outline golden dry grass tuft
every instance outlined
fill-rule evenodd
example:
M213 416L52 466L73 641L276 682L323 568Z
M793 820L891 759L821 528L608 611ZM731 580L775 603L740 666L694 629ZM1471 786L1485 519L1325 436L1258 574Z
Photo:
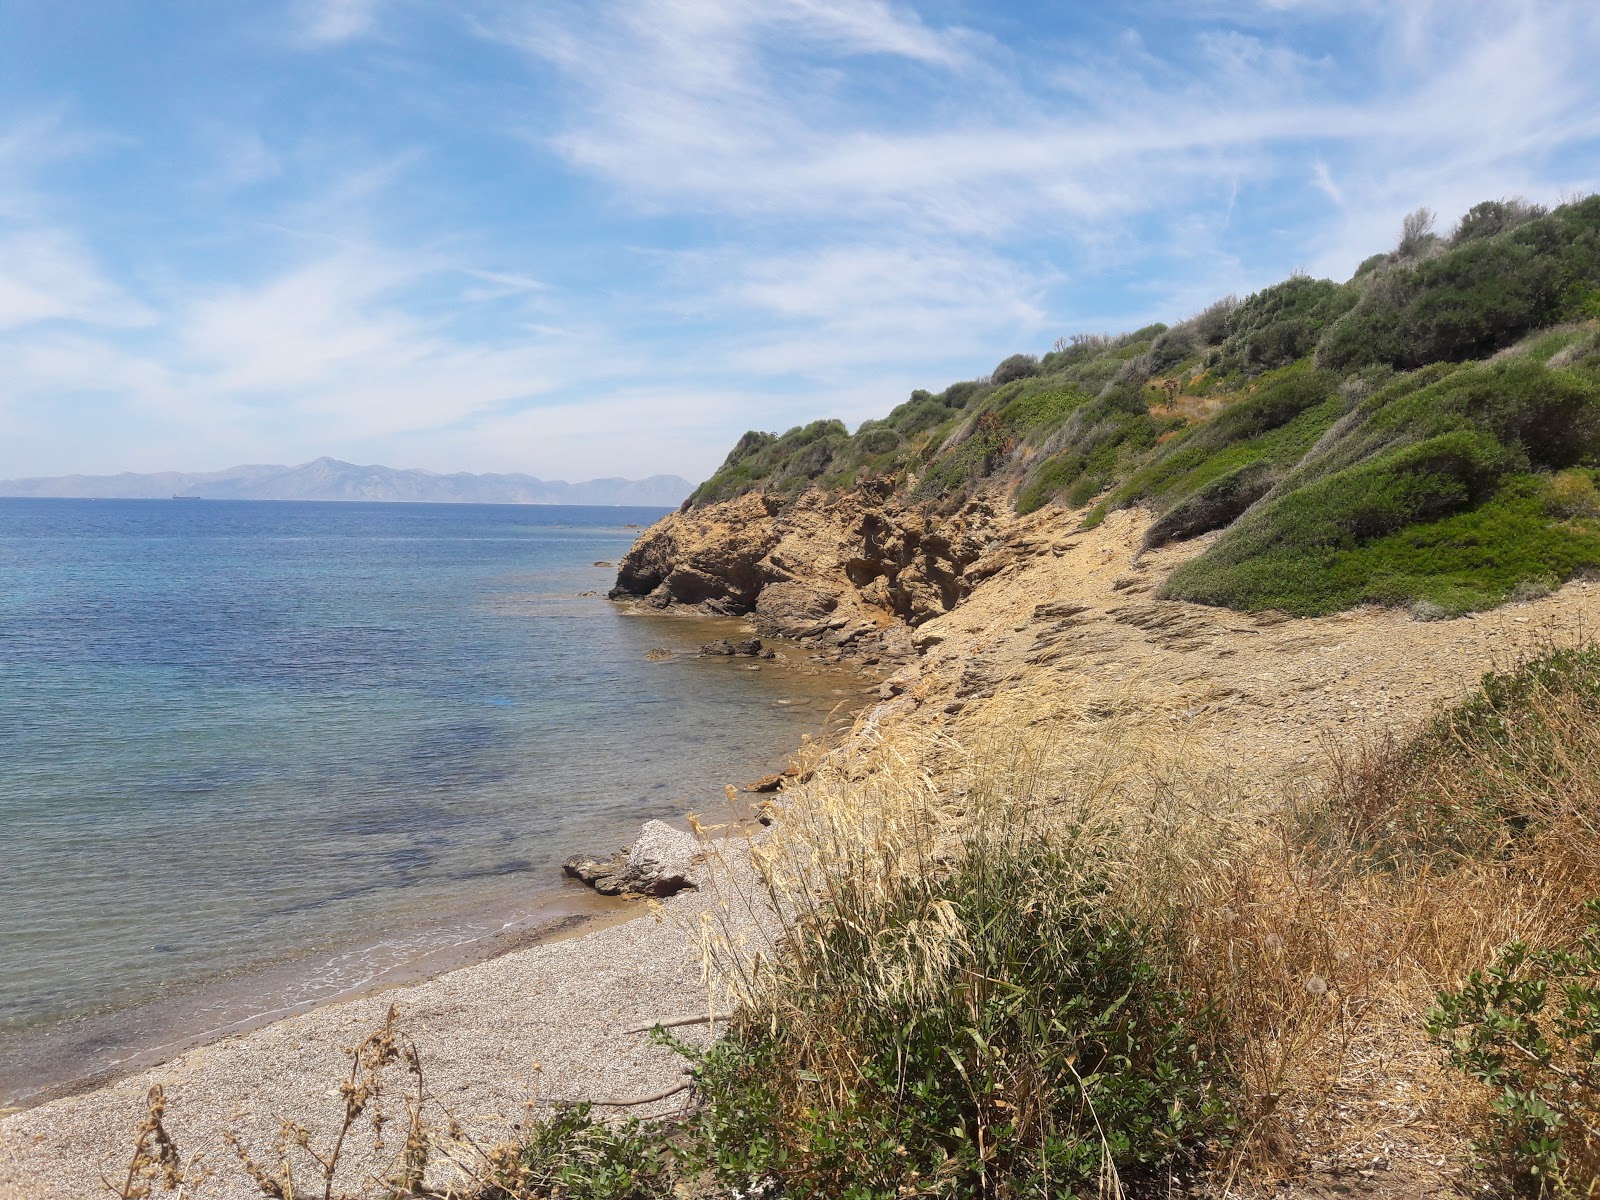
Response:
M1233 1169L1263 1189L1311 1167L1359 1169L1401 1167L1439 1183L1470 1170L1473 1137L1484 1130L1493 1093L1479 1082L1446 1069L1424 1026L1440 992L1487 965L1512 940L1543 948L1571 945L1587 923L1583 903L1600 895L1600 838L1595 823L1600 785L1600 653L1591 648L1555 649L1488 679L1478 695L1433 719L1419 734L1335 753L1330 787L1276 813L1261 850L1210 876L1208 901L1194 909L1187 960L1194 985L1215 1000L1234 1031L1235 1069L1244 1085L1248 1120Z

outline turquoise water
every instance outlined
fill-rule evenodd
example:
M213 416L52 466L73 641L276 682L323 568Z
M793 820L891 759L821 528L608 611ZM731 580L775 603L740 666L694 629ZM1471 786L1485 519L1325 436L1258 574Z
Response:
M718 660L647 662L647 648L689 649L708 634L697 622L624 616L602 598L615 573L593 563L618 558L658 510L564 507L0 499L0 1097L15 1098L48 1077L103 1069L188 1011L190 1021L237 1017L248 1007L340 993L406 959L477 937L558 892L561 858L626 842L642 819L716 804L725 782L751 778L822 722L831 690L797 672ZM236 981L273 979L245 996Z

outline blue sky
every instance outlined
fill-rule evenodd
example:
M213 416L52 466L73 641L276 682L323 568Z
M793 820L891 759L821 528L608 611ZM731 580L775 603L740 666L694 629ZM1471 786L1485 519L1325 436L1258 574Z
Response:
M1009 352L1046 350L1058 335L1179 319L1225 293L1247 293L1299 269L1343 280L1366 254L1391 246L1404 213L1427 204L1445 229L1472 202L1515 194L1546 203L1600 189L1600 3L1438 0L1139 0L1121 5L950 0L587 0L251 0L0 0L0 477L337 458L446 470L520 470L551 478L710 472L739 433L834 415L854 424L925 388L984 373Z

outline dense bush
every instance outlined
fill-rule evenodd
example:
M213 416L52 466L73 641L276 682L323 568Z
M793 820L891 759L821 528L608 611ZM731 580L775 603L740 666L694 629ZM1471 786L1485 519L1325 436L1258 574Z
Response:
M991 376L991 382L998 386L1036 374L1039 369L1039 359L1034 355L1019 353L1010 356L1001 362L994 370Z
M746 432L718 471L698 488L691 498L691 503L706 503L733 498L759 485L775 489L792 489L821 475L850 440L846 427L838 420L819 420L804 426L796 426L780 436L756 431Z
M1466 237L1459 230L1453 248L1423 262L1387 268L1368 286L1359 303L1330 328L1317 348L1318 364L1340 372L1377 362L1404 369L1441 361L1460 361L1486 355L1515 342L1529 331L1578 312L1589 293L1600 284L1600 196L1521 221L1503 213L1484 213L1465 223ZM1502 232L1488 232L1497 223Z
M1311 352L1326 327L1354 304L1357 296L1350 288L1329 281L1297 276L1259 292L1232 309L1227 318L1225 338L1216 356L1216 365L1222 372L1251 375L1291 364Z
M1527 473L1592 461L1600 451L1600 383L1521 359L1463 368L1436 367L1396 381L1365 399L1338 433L1281 480L1277 495L1231 527L1206 554L1173 572L1167 586L1168 595L1243 608L1279 608L1298 613L1329 612L1363 602L1398 603L1426 599L1453 612L1499 603L1524 579L1563 579L1600 558L1600 541L1587 529L1552 526L1542 500L1550 485Z
M938 880L908 882L867 907L825 911L805 942L812 973L789 994L799 1010L749 1021L697 1063L707 1140L716 1146L716 1170L725 1183L739 1187L770 1178L784 1196L858 1198L1095 1195L1112 1170L1128 1182L1178 1165L1229 1128L1230 1103L1213 1070L1205 1015L1164 979L1157 939L1115 917L1078 868L1042 839L982 837L969 841L961 862Z
M1505 200L1480 202L1461 217L1450 239L1452 246L1476 239L1492 237L1545 215L1547 211L1541 206L1529 204L1516 198Z

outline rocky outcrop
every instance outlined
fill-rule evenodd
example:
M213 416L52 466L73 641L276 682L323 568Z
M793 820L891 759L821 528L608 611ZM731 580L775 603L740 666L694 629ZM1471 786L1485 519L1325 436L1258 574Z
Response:
M722 639L700 646L699 655L706 657L748 657L772 659L774 652L765 648L759 638L741 640Z
M693 863L699 852L699 845L693 836L656 819L646 822L632 847L605 858L577 854L563 863L563 873L593 887L596 891L606 895L664 897L695 885L692 875Z
M646 531L619 564L617 583L610 597L642 597L654 607L664 608L674 604L695 605L712 612L738 615L752 610L764 585L789 577L767 560L781 538L772 520L779 507L776 500L754 494L708 509L673 513Z
M657 608L683 606L713 613L750 616L763 636L805 639L847 648L862 656L905 657L912 648L903 631L954 609L979 580L992 576L1011 561L996 531L1000 521L985 501L974 501L952 516L931 513L896 496L885 483L836 494L813 490L786 500L760 494L675 513L645 531L621 563L612 599L634 598Z

